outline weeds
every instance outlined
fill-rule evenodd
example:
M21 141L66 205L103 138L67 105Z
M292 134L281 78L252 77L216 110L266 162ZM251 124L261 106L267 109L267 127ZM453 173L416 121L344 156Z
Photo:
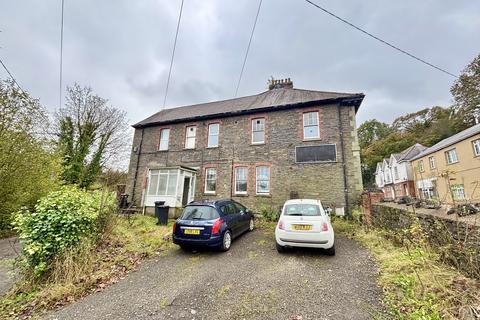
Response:
M448 319L476 319L480 314L480 296L478 292L480 285L478 281L466 277L456 270L442 263L438 254L420 241L402 239L400 234L380 229L372 228L337 218L333 220L335 231L357 240L370 250L378 262L380 270L379 284L385 291L384 303L390 316L397 319L420 319L425 320ZM415 233L417 226L413 226L410 235Z
M156 226L154 217L144 216L135 216L129 223L125 218L112 216L109 222L105 221L106 228L112 228L97 242L85 241L66 251L53 260L49 269L49 273L40 278L29 276L28 269L24 269L23 276L3 299L0 303L0 319L6 319L27 318L72 302L92 292L101 291L111 284L116 282L140 263L143 258L157 254L171 245L167 236L170 230L170 226Z

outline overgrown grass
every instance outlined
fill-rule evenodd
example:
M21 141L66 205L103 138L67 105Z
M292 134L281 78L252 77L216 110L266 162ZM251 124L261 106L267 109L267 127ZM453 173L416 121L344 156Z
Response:
M391 318L400 319L475 319L480 316L480 297L479 293L480 285L478 281L466 277L456 270L441 263L437 254L422 245L413 245L414 242L405 242L401 245L392 241L388 231L371 228L344 219L336 218L333 223L336 232L357 240L370 250L376 259L380 269L379 284L384 290L385 294L384 303Z
M111 229L98 243L85 242L78 245L75 249L69 250L54 260L50 273L41 279L36 279L27 275L23 276L0 302L0 319L8 319L27 318L64 305L72 302L90 293L103 290L109 285L116 282L140 263L143 258L149 257L157 254L171 246L170 235L171 223L167 226L157 226L155 218L148 216L136 216L129 219L112 216Z

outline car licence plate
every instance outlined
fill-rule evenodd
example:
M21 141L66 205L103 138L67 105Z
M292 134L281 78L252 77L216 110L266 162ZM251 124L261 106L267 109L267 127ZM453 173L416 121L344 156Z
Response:
M200 230L198 229L184 229L184 234L197 235L201 234L200 233Z
M312 230L312 225L297 224L293 224L292 226L293 230L306 231L308 231Z

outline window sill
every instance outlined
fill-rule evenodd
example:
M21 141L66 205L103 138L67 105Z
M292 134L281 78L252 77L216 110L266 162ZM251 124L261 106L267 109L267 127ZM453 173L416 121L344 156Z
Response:
M196 148L183 148L184 151L192 150L196 150Z
M234 196L237 197L247 197L250 196L246 193L234 193Z
M167 149L165 150L157 150L157 152L166 152L170 151Z
M264 142L260 143L250 143L251 146L261 146L267 144Z
M220 146L216 146L208 147L207 145L206 149L218 149L219 147Z
M453 165L459 163L458 159L457 161L445 164L448 166L449 165Z
M263 197L270 198L271 196L271 194L256 194L255 197Z
M214 193L208 193L204 192L203 195L206 196L215 196L216 195L215 191Z
M323 140L319 137L317 138L303 138L302 142L303 141L304 142L315 141L319 141Z

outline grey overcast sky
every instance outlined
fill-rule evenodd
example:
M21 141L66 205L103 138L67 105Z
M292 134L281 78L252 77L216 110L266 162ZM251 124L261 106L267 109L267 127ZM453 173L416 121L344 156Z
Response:
M265 90L268 77L292 78L295 87L316 90L351 92L364 92L366 97L358 114L358 122L373 118L389 122L399 115L435 105L451 104L449 89L454 79L393 50L336 20L302 0L264 0L238 96L260 93ZM64 86L78 83L91 86L99 95L109 99L111 104L127 111L130 124L134 123L158 111L162 104L181 0L65 0L64 59ZM232 98L257 8L258 0L185 0L167 107ZM480 51L480 1L471 0L441 1L436 0L414 1L351 0L347 1L313 0L317 3L386 40L457 75ZM58 107L58 93L61 0L0 0L0 55L20 84L52 112ZM5 70L0 70L0 78L6 78Z

